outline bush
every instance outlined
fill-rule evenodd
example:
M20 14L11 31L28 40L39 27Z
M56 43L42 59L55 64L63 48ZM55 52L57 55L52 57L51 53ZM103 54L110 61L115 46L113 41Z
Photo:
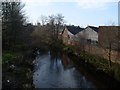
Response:
M28 49L28 46L24 44L19 44L21 45L16 45L15 49L16 47L16 50L20 51L24 51Z
M51 50L59 51L63 51L62 50L64 47L63 43L59 40L57 41L52 41L49 45Z
M120 65L117 65L117 64L113 66L114 70L114 74L115 80L116 78L119 82L120 80Z
M6 52L8 53L3 53L2 62L4 63L8 61L8 62L11 61L15 60L15 58L16 58L14 54L10 53Z

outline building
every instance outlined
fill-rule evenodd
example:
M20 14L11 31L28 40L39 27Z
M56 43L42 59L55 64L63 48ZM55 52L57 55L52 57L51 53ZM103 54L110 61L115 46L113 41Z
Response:
M89 43L94 44L98 43L98 34L99 28L97 27L91 26L87 26L83 31L79 32L79 34L78 35L82 37L83 40L84 38L84 43Z
M77 37L76 38L76 34L82 31L83 30L85 29L78 27L80 26L75 26L71 25L73 26L65 26L65 27L62 33L62 39L64 44L71 45L78 45L79 43L79 41Z
M119 36L120 28L120 26L99 26L99 35L98 42L99 40L99 45L105 48L111 49L109 48L116 50L118 50L119 46L120 38L119 39L120 34Z

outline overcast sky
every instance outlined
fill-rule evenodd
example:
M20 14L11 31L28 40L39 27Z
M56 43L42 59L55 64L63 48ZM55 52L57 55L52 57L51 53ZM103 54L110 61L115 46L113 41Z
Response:
M29 21L33 23L35 23L40 20L40 16L42 15L46 15L47 16L53 14L58 14L58 13L62 14L65 18L64 18L67 24L72 24L82 26L84 27L88 25L100 26L101 25L108 25L114 22L117 26L118 22L118 1L120 0L22 0L26 5L24 9L26 13L26 17L27 16Z

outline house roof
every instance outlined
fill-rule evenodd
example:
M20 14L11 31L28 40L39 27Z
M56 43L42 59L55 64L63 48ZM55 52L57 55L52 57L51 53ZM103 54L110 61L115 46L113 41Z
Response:
M78 27L80 26L66 26L66 27L68 30L69 31L73 34L74 34L74 35L83 30L85 29L83 28Z
M93 29L94 31L98 32L99 30L99 28L97 27L91 26L87 26Z

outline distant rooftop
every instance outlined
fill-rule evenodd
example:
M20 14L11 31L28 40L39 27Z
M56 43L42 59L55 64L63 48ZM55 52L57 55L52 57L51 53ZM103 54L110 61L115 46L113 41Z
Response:
M85 29L83 28L78 27L80 26L75 26L71 25L73 26L66 26L66 27L71 33L75 35L76 34L81 31Z
M87 26L93 29L94 31L98 32L99 30L99 28L97 27L91 26Z

